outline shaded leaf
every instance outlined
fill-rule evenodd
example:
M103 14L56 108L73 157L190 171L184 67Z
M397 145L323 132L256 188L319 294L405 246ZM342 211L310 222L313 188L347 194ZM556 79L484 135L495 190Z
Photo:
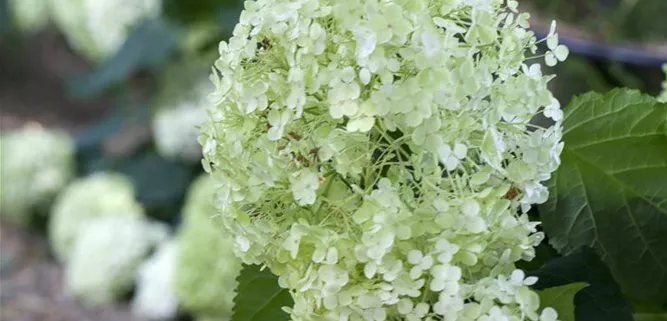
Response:
M96 123L86 128L75 136L75 141L77 150L95 148L102 148L105 141L129 126L140 124L145 124L147 127L150 114L150 109L145 106L140 105L132 106L128 108L122 108L126 105L121 100L105 116Z
M650 313L638 313L634 315L634 321L667 321L667 313L654 314Z
M243 1L234 0L230 0L226 6L220 8L217 14L216 19L220 27L222 32L228 36L231 36L233 30L237 23L238 23L240 14L244 7Z
M577 282L582 282L590 285L575 295L575 312L576 320L583 321L632 321L632 307L625 297L606 266L592 248L581 248L572 254L549 261L537 270L526 272L530 276L538 276L538 281L532 288L539 290L565 285Z
M82 98L94 96L102 92L111 85L120 83L139 70L154 68L162 64L168 56L177 49L182 31L175 26L159 18L145 20L134 28L118 51L112 57L101 64L90 73L70 80L68 84L68 92L75 97Z
M187 166L174 160L166 159L152 152L145 152L125 161L119 166L118 171L129 176L135 187L137 195L137 200L150 210L167 207L172 208L177 205L181 204L190 183L196 174ZM174 215L177 213L170 213Z
M0 37L9 32L11 28L11 25L9 7L8 0L0 0Z
M535 257L530 261L519 261L516 263L517 267L525 271L532 271L537 270L545 264L550 261L561 256L546 242L541 242L535 249Z
M574 98L565 111L563 138L565 146L561 156L562 164L549 182L550 199L539 208L544 228L554 248L562 254L568 254L583 246L595 247L624 291L640 300L663 302L667 300L667 243L667 139L666 131L667 105L658 103L654 98L632 90L614 90L604 95L593 93Z
M112 155L105 152L105 147L115 140L118 135L122 135L126 129L138 126L148 126L148 122L150 114L150 109L145 105L136 105L129 103L121 97L116 103L113 109L96 123L95 123L76 134L75 139L78 174L84 176L94 172L114 169L123 158Z
M290 320L290 316L282 310L282 306L292 307L293 301L288 290L280 287L278 283L278 277L271 273L268 269L260 270L260 266L256 265L244 265L238 280L237 294L234 300L234 309L231 321L263 321L267 320L276 321L285 321Z
M586 283L571 283L563 286L553 287L538 291L537 292L540 298L540 302L541 306L554 308L558 313L558 319L561 321L575 321L575 308L574 297L579 291L588 286Z
M213 19L216 11L220 9L220 7L228 5L239 1L235 0L164 0L163 5L163 14L169 19L179 23L188 23L199 22L208 19Z

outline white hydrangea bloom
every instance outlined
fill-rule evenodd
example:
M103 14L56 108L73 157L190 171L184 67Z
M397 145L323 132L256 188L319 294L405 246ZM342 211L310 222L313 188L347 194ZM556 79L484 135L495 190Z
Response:
M206 120L208 103L206 96L213 88L209 82L203 82L197 86L194 90L175 106L166 106L158 110L153 120L153 134L158 151L162 156L170 158L175 158L190 162L198 162L202 159L201 146L198 142L199 130L199 126Z
M665 102L667 102L667 63L662 66L662 69L665 74L665 79L662 83L663 92L657 97L658 101Z
M143 215L143 208L135 199L134 188L128 178L119 174L111 173L97 173L88 177L80 179L72 183L58 198L52 210L49 226L49 235L50 243L56 255L61 262L67 261L70 256L75 238L77 234L88 220L95 218L107 216L134 216L139 217Z
M178 301L174 291L175 266L178 248L176 241L170 240L160 245L155 253L139 267L137 275L137 281L136 292L131 305L133 313L142 320L171 320L176 316L178 305Z
M164 241L168 236L168 228L163 224L150 222L141 217L135 216L108 216L89 220L81 227L76 238L71 257L65 267L65 288L68 293L89 306L105 306L111 304L131 289L137 269L143 260L158 243Z
M29 32L38 31L47 25L49 21L49 11L48 0L9 0L8 3L12 13L12 23L16 25L21 30Z
M532 259L543 235L535 230L538 223L529 221L527 212L533 204L546 201L547 191L543 183L560 164L561 140L561 115L554 111L554 98L546 86L552 76L544 76L537 64L527 65L526 51L535 53L537 41L528 27L528 14L516 12L517 1L495 0L259 0L248 1L230 40L219 44L220 55L211 78L217 89L211 96L216 104L200 138L205 158L204 165L218 183L216 203L227 231L235 235L235 252L247 263L266 264L279 278L281 285L290 289L296 304L289 310L293 320L513 320L539 320L539 297L527 287L536 281L515 269L515 261ZM567 58L567 48L559 44L554 28L546 39L549 51L544 57L549 66ZM540 112L557 122L551 128L540 128L529 123Z
M30 127L18 131L5 133L0 136L0 196L0 212L5 218L18 224L24 224L30 222L31 214L36 206L47 205L57 194L73 178L75 167L74 153L75 149L73 140L67 133L59 131L53 131Z
M115 53L124 42L130 30L141 21L149 17L159 15L162 4L162 0L50 0L52 15L54 20L73 48L95 61L102 60Z
M222 230L219 222L210 219L216 212L212 205L215 182L208 176L201 176L192 185L188 195L184 209L184 221L176 237L179 249L177 256L175 286L177 296L184 309L198 316L206 316L212 319L229 320L232 314L233 302L237 285L237 278L241 269L241 262L235 255L233 251L233 239Z

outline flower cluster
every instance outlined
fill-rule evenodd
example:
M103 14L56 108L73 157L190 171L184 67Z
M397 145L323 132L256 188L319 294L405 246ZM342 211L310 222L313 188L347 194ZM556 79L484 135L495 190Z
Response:
M8 4L12 14L12 23L17 26L20 30L30 32L38 31L48 24L49 20L49 9L48 2L44 0L9 0Z
M4 134L0 138L0 208L0 212L5 218L18 224L27 224L31 218L31 212L41 205L45 205L53 199L61 189L65 187L74 174L74 143L69 135L63 132L46 130L39 128L28 127L21 130Z
M168 235L168 228L163 224L150 222L142 217L136 216L107 216L88 221L82 225L75 239L70 259L66 264L65 273L65 288L68 293L87 305L94 306L103 306L111 303L128 292L134 283L135 273L143 260L155 246L166 239Z
M197 142L199 131L198 127L206 120L206 108L207 106L206 95L212 90L210 82L203 82L195 87L190 95L186 95L174 106L166 106L158 110L153 120L153 134L157 148L160 154L169 158L175 158L191 162L197 162L201 160L201 147Z
M175 266L178 248L175 241L171 240L160 245L154 254L139 267L136 280L137 280L136 294L132 302L132 312L143 320L169 320L176 316L178 305L178 300L175 294L174 286Z
M174 287L179 301L183 307L199 318L204 318L228 320L231 316L237 281L241 268L241 263L232 250L233 246L233 239L225 235L221 229L212 224L210 219L215 213L212 201L215 184L209 176L202 176L195 181L190 189L183 213L185 217L184 222L177 235L178 253L176 254L175 283Z
M657 97L658 101L665 102L667 102L667 63L662 66L662 69L665 74L665 79L662 83L663 92Z
M52 18L69 42L72 47L89 58L96 61L104 59L116 52L124 42L130 30L142 20L160 14L162 0L50 0Z
M78 231L82 230L86 222L92 219L109 216L142 217L144 212L140 204L135 200L134 188L128 178L119 174L105 173L98 173L74 182L65 189L58 197L53 207L49 224L49 234L50 242L56 255L61 262L66 262L71 254Z
M527 65L526 51L535 53L538 42L528 27L528 15L516 12L517 1L509 0L261 0L248 1L230 40L219 44L220 55L211 78L217 89L210 97L216 103L202 129L203 165L217 182L215 202L226 230L235 236L235 252L247 263L267 265L279 278L280 284L290 290L296 303L289 310L293 320L482 320L556 320L553 308L540 309L538 296L528 288L536 281L515 268L515 261L533 259L535 247L543 238L526 214L533 204L546 201L548 192L543 183L557 167L562 146L559 103L546 88L551 76L542 75L539 64ZM568 56L553 29L546 40L549 51L544 57L550 66ZM538 112L556 121L554 126L545 129L530 123Z

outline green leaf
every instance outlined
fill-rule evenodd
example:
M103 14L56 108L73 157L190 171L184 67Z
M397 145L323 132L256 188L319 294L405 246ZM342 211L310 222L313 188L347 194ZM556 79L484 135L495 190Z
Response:
M126 160L118 166L118 171L129 176L135 188L137 195L137 200L145 206L150 215L160 219L168 220L172 220L177 213L179 206L182 202L190 182L194 179L195 174L191 168L177 161L166 159L152 152L145 152Z
M558 319L561 321L575 321L575 310L574 297L579 291L588 286L586 283L570 283L572 284L549 288L543 290L537 291L540 298L540 303L542 307L553 307L558 313Z
M150 109L147 104L130 101L127 96L119 95L110 111L99 120L79 132L75 135L77 171L80 176L85 176L93 172L111 170L122 160L118 155L109 155L105 150L105 144L114 137L125 132L127 128L139 126L145 127L149 125L150 115Z
M656 314L644 313L636 313L638 314L634 314L634 320L637 321L667 321L667 313Z
M163 13L168 19L181 24L189 24L206 20L211 20L215 19L216 13L222 9L233 8L239 6L243 6L243 0L163 0ZM240 10L234 12L237 16L237 21Z
M648 314L658 314L667 313L667 304L660 304L652 303L640 302L632 298L628 298L632 306L632 310L636 314L634 315L643 313Z
M134 28L116 54L101 64L89 74L77 77L68 81L68 92L73 96L79 98L87 98L99 94L112 85L120 83L139 70L155 68L163 63L167 57L177 49L181 35L181 30L175 26L159 18L144 21Z
M591 248L583 248L567 256L555 258L545 263L537 270L527 272L528 276L538 276L538 282L532 286L535 290L540 290L565 285L576 282L583 282L590 285L575 295L574 299L576 320L591 321L632 321L633 308L621 291L619 286L615 281L607 267Z
M667 302L667 244L667 104L658 103L654 98L632 90L614 90L604 95L591 93L575 98L565 110L563 137L565 147L561 155L562 164L549 182L550 199L539 208L544 228L553 247L565 256L583 246L590 246L595 248L625 292L642 301Z
M234 300L234 309L231 321L263 321L267 320L276 321L285 321L290 320L289 315L282 310L282 306L293 307L293 301L288 290L280 287L278 283L278 278L267 269L261 270L259 265L244 265L238 280L237 295Z

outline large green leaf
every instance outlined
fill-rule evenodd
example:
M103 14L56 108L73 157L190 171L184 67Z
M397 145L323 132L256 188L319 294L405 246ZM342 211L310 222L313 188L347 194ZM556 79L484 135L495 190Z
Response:
M554 308L558 313L558 319L561 321L575 321L575 308L574 297L579 291L588 286L586 283L572 283L566 285L544 289L537 292L540 298L540 302L541 306Z
M591 246L595 248L625 292L640 300L667 301L667 207L667 104L660 104L652 97L630 90L614 90L605 95L590 93L574 99L565 111L563 138L565 146L561 156L562 164L549 182L550 199L539 208L544 228L553 246L562 254L568 254L583 246Z
M261 270L260 266L254 265L244 265L241 273L238 278L239 284L237 288L237 294L234 300L234 308L232 321L286 321L290 319L289 315L281 309L283 306L292 307L293 301L288 290L280 287L278 283L278 278L267 269Z
M534 271L529 271L527 275L538 277L538 282L532 286L536 291L578 282L589 284L589 286L578 292L574 297L576 321L633 321L633 312L630 302L626 299L606 266L597 255L593 249L587 248L583 248L569 255L550 260Z

